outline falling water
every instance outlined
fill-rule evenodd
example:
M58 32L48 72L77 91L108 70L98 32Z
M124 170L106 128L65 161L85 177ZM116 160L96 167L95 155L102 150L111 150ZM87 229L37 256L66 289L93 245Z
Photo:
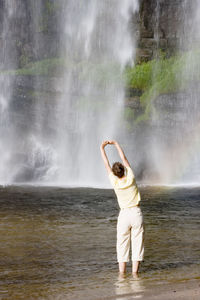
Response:
M200 42L200 17L200 5L199 1L195 0L191 6L191 1L184 0L184 22L186 29L185 28L186 39L183 35L182 46L188 53L184 63L182 72L180 77L182 81L186 78L189 83L190 83L186 90L184 97L185 103L185 125L183 139L184 154L182 155L178 154L180 161L183 166L181 171L183 175L182 177L184 182L194 182L199 184L200 180L200 171L199 173L200 165L200 142L199 138L200 122L200 85L199 81L200 67L200 54L199 50ZM191 18L188 19L187 13L190 12Z
M0 77L0 155L1 159L0 170L0 181L5 182L9 180L9 166L11 159L11 153L10 149L12 146L12 141L13 135L9 132L15 130L12 126L11 117L9 110L9 108L12 96L12 89L13 83L11 78L5 75L5 76L1 74ZM3 70L10 67L15 67L15 60L12 58L17 54L11 50L13 50L12 40L13 16L15 12L16 6L14 1L7 1L1 9L1 18L2 22L1 27L2 28L1 33L0 40L2 45L0 53L0 69Z
M0 151L1 160L0 173L0 182L10 183L17 182L30 182L72 185L105 185L105 170L100 162L99 145L103 139L108 139L118 138L120 131L121 116L123 111L124 83L121 75L126 64L132 64L135 53L135 44L129 28L131 18L138 9L138 0L115 1L98 0L79 1L67 0L57 2L58 7L62 7L59 28L57 35L59 39L59 54L63 63L64 69L62 76L49 79L46 85L57 95L53 100L43 96L33 95L28 105L24 100L13 99L12 94L14 78L5 74L1 77L0 107L1 119L0 136L1 140ZM31 42L36 52L43 42L41 38L40 31L41 12L44 5L41 1L31 1ZM19 6L15 1L7 0L4 9L4 21L2 33L3 42L8 33L12 31L11 24L23 11L23 5ZM44 88L45 79L39 76L35 76L31 83L34 90ZM13 57L12 48L5 44L7 62ZM14 69L19 66L3 66L2 69ZM1 62L6 60L1 57ZM52 51L46 48L46 52ZM37 59L37 52L34 58Z
M151 118L152 134L149 150L151 159L149 163L152 167L155 176L149 177L147 181L155 183L166 184L189 184L193 183L198 184L200 180L200 174L199 170L200 164L200 157L199 155L200 147L198 135L200 122L199 93L199 82L195 79L200 72L199 65L199 54L198 49L200 41L199 30L199 21L200 5L198 1L193 1L183 0L181 9L182 22L177 30L177 36L179 39L179 44L176 50L183 56L181 69L178 69L176 74L179 84L180 92L176 93L161 95L152 103L152 120ZM156 18L155 34L154 38L158 41L158 34L160 11L160 4L163 1L157 0L156 12L157 20ZM155 73L159 67L159 60L154 71ZM182 85L185 81L185 86Z
M31 182L45 184L58 184L82 186L106 186L105 170L100 157L99 145L103 139L118 139L126 143L125 148L137 174L141 174L141 180L150 183L198 183L200 179L199 170L200 164L199 153L200 145L198 135L200 125L199 104L199 83L197 75L200 71L198 50L200 42L199 21L200 5L198 1L180 0L180 16L182 21L176 31L179 42L177 49L179 53L187 53L183 57L181 70L177 70L180 92L162 95L152 101L152 113L150 122L145 130L140 126L139 130L132 128L133 134L129 134L123 119L125 91L122 73L126 64L133 64L136 48L133 20L139 8L139 1L89 0L85 2L68 0L50 1L48 5L52 5L59 11L57 20L52 21L54 37L49 43L46 32L48 25L44 14L46 2L31 0L28 5L26 1L2 0L0 14L1 25L0 40L1 45L0 62L1 73L0 78L0 183ZM59 73L50 77L38 75L32 76L14 76L8 71L20 68L19 53L19 43L25 44L23 49L33 48L30 62L57 56L62 67ZM159 22L163 15L164 1L158 0L155 4L154 37L158 52L161 35ZM153 80L159 69L159 63L155 67ZM115 157L115 153L109 152L112 161ZM24 86L29 86L26 93ZM26 59L22 54L20 59ZM188 83L183 88L183 82Z
M40 175L44 169L45 172L49 168L41 164L41 153L37 146L38 142L36 136L36 129L39 124L37 122L37 98L33 103L19 87L19 85L16 90L16 80L15 76L11 75L9 70L14 70L20 67L20 63L19 58L25 58L25 54L19 54L19 47L22 42L25 50L27 39L30 39L29 43L37 49L37 39L35 33L37 30L33 27L38 27L39 23L41 6L41 1L35 2L31 0L29 4L22 0L18 1L9 0L7 1L2 1L1 8L3 24L2 23L1 39L3 47L0 56L1 65L0 90L0 155L1 159L0 172L0 182L5 184L10 183L24 181L41 180ZM43 100L41 99L41 108ZM37 77L35 81L37 84Z
M68 67L67 71L64 75L64 95L60 101L57 127L60 131L57 135L57 143L59 151L59 181L67 181L73 184L86 185L84 184L101 185L105 180L105 173L103 166L99 166L99 148L100 142L104 139L110 139L117 138L120 130L120 118L123 110L124 86L121 76L123 69L128 62L131 62L134 56L134 41L132 41L128 27L130 18L138 7L137 1L98 1L91 0L86 3L70 1L69 0L64 15L64 25L63 32L65 55L68 61Z

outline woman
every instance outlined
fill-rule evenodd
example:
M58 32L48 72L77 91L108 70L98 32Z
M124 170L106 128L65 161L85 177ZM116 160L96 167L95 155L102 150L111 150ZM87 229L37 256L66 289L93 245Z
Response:
M140 198L140 194L138 190L134 176L129 163L123 151L118 142L114 141L104 141L101 145L101 155L108 173L110 181L115 191L120 209L117 224L117 257L119 265L119 272L124 275L126 271L126 264L129 260L130 242L132 247L132 271L133 275L138 274L139 264L143 259L144 254L143 235L144 230L143 227L143 218L141 210L139 206ZM123 163L115 162L111 169L105 150L105 145L114 145L118 151L120 157Z

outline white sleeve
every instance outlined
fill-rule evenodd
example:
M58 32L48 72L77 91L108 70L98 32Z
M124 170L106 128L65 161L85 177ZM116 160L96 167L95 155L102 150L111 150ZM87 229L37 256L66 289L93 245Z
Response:
M127 180L131 182L133 181L134 177L134 175L132 169L129 167L125 168L127 169Z
M109 179L112 186L114 187L116 182L116 178L114 174L112 173L114 172L110 172L109 175Z

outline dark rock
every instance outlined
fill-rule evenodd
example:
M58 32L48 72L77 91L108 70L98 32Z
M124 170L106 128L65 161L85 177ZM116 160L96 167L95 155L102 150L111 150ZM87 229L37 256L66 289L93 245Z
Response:
M136 52L136 62L144 62L148 61L153 58L153 49L143 48L145 49L139 48L138 48Z
M140 31L140 35L138 39L137 61L145 61L151 59L156 55L156 51L163 50L167 53L168 56L174 54L180 48L187 48L187 45L183 45L182 42L183 38L185 39L190 34L191 18L191 13L195 8L195 0L194 3L188 1L187 3L182 0L140 0L140 9L139 13L140 19L139 23ZM148 49L148 52L145 50Z
M57 56L66 51L65 44L59 38L60 32L64 31L62 21L66 12L59 1L51 0L52 7L56 7L49 12L45 1L40 1L40 14L35 21L35 0L25 1L27 0L18 0L15 5L17 13L12 16L12 23L10 20L6 38L2 41L0 29L0 46L3 50L5 54L3 65L6 69L20 68L24 67L28 62ZM130 24L131 34L138 42L137 61L144 61L152 59L160 49L164 50L168 55L174 54L177 49L187 47L187 45L182 45L182 37L186 38L190 31L191 22L190 13L193 11L195 3L192 3L181 0L140 0L140 8L139 13L133 15ZM6 0L0 0L0 28L6 27L3 23L8 16L5 15L5 6ZM10 54L6 51L10 48Z
M126 98L125 102L125 106L135 110L139 110L141 109L140 98L136 96L137 97Z
M127 99L128 97L139 96L140 97L141 96L143 92L139 89L129 87L129 88L126 89L126 95Z
M158 46L158 44L156 40L152 38L141 38L141 40L139 42L138 46L141 48L154 48Z

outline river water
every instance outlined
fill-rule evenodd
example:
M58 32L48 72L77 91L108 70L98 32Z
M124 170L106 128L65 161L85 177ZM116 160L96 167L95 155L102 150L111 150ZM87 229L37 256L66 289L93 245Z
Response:
M200 187L140 187L142 198L141 206L143 211L145 223L145 259L141 266L139 279L131 278L131 267L129 263L127 277L123 279L118 278L118 273L115 249L118 208L113 190L82 188L73 188L21 186L0 187L0 245L0 299L101 299L108 296L114 299L135 299L129 295L131 294L141 298L143 293L165 283L172 283L199 278L200 250L200 223L199 219L200 197Z

